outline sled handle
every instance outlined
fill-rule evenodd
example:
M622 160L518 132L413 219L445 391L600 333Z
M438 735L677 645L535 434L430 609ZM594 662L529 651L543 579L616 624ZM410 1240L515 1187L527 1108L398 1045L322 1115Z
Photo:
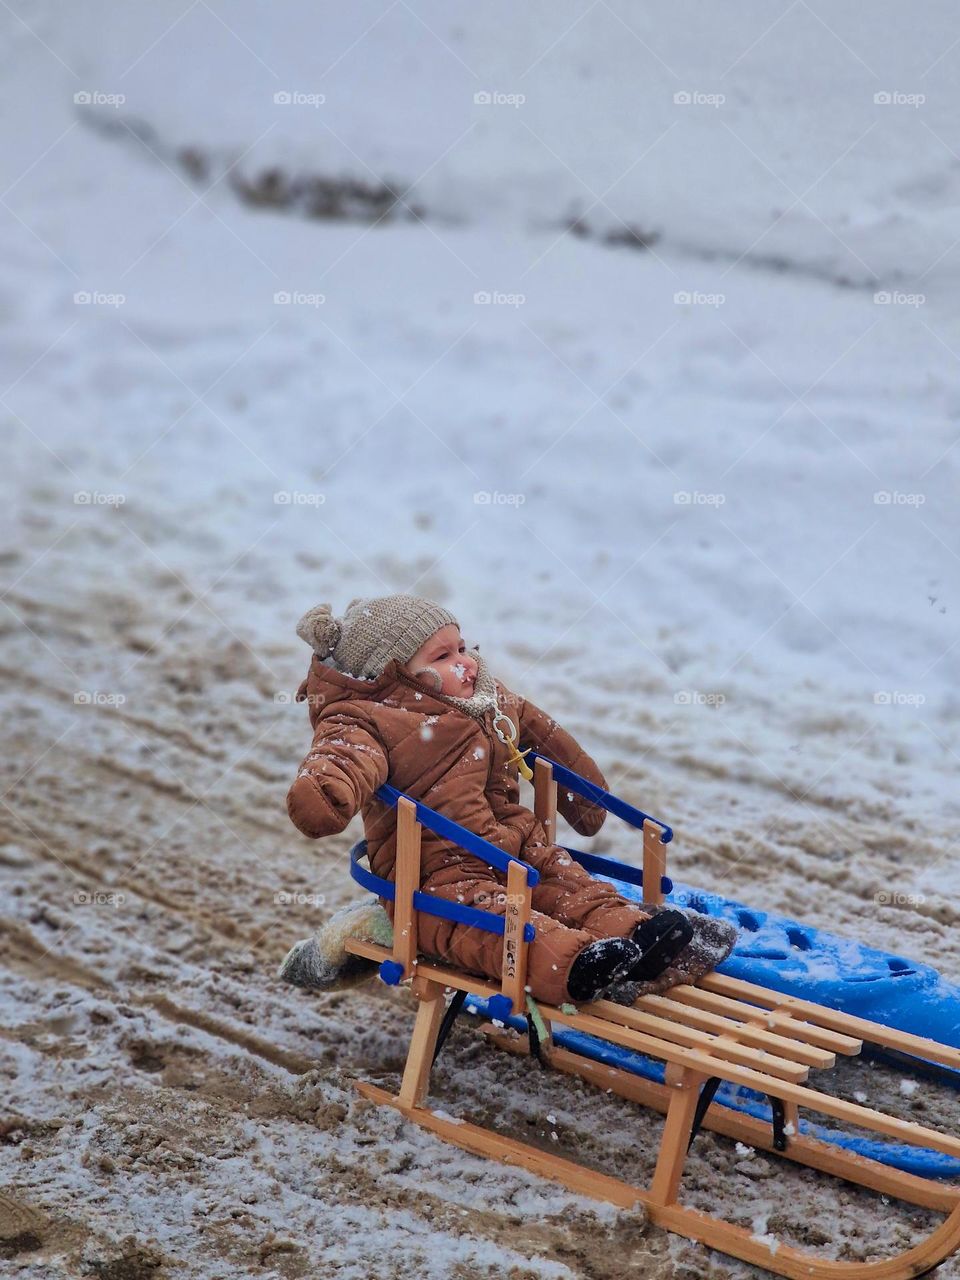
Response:
M623 801L585 778L539 752L531 749L528 757L533 761L542 760L551 767L553 779L557 785L616 815L634 827L643 829L645 823L652 823L659 831L659 842L667 845L673 838L673 830L671 826Z
M626 864L594 854L584 853L562 846L587 870L639 885L644 889L643 902L658 906L663 903L664 895L672 891L673 883L666 875L666 845L673 835L672 829L613 796L569 770L539 753L534 753L534 810L551 843L556 843L556 804L557 786L562 785L624 818L633 826L641 826L643 837L643 872Z

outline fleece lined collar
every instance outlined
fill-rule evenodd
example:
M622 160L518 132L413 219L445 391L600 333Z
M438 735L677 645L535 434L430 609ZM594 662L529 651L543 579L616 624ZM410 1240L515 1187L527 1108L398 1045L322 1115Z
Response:
M302 701L327 686L319 699L320 705L310 707L312 724L319 719L322 703L356 698L357 702L382 702L393 694L398 684L422 692L423 696L452 707L477 720L482 720L488 711L498 711L497 683L494 676L482 655L475 651L470 654L477 662L478 670L473 694L468 698L442 694L434 688L403 671L398 660L392 658L378 677L371 679L353 676L343 672L329 659L321 659L315 655L307 678L301 685L296 700Z

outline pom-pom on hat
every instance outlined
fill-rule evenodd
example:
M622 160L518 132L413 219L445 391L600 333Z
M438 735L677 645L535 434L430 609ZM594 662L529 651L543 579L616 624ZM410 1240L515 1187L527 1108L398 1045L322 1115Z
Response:
M436 631L449 624L459 625L457 617L441 606L424 598L401 594L380 597L352 599L341 619L333 617L331 604L321 604L307 611L296 626L297 633L321 659L331 660L339 670L356 678L374 679L380 675L389 661L395 658L405 664Z

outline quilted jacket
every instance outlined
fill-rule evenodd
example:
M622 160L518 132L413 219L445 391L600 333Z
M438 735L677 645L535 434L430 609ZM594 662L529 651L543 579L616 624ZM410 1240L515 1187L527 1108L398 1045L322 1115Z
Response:
M341 832L357 812L362 814L371 870L392 879L396 852L396 809L375 797L375 790L386 781L516 857L523 858L525 847L546 842L544 830L530 809L520 804L518 765L507 763L513 747L502 742L493 728L494 707L490 704L479 719L403 670L398 660L391 660L377 680L356 679L314 658L296 699L307 702L314 740L287 795L288 815L301 832L314 838ZM478 653L477 692L491 692L517 732L519 748L532 747L606 789L605 779L596 764L568 732L536 705L514 693L492 674ZM558 810L579 834L590 837L600 829L607 812L558 787ZM421 836L423 878L453 861L475 858L426 829ZM500 729L510 738L509 726L500 721Z

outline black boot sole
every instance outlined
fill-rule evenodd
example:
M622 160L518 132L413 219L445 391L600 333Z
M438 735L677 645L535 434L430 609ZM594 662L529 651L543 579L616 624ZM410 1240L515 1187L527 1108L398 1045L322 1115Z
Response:
M588 1003L602 997L611 987L624 980L625 975L639 962L639 956L627 954L627 949L633 952L639 952L637 946L629 939L616 939L625 953L620 963L605 971L595 972L592 976L594 980L589 990L575 995L570 985L571 981L576 981L573 969L568 980L568 989L574 1003ZM614 939L605 939L600 942L613 942Z
M652 981L662 974L692 940L694 931L690 921L680 912L671 910L663 912L642 923L634 933L633 940L642 950L642 958L631 968L627 980L635 982ZM637 937L640 930L645 930L646 937Z

